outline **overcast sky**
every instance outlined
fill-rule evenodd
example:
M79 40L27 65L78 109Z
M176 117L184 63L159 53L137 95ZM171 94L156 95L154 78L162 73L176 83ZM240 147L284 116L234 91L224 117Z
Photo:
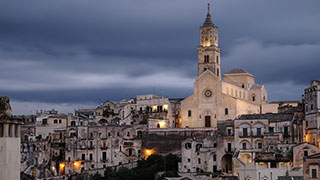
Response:
M304 88L308 87L312 79L319 79L320 51L320 0L270 0L266 1L248 0L133 0L30 0L26 1L12 0L0 0L0 95L10 96L15 114L34 114L36 109L57 109L63 112L72 112L77 108L95 107L107 100L119 100L137 95L154 93L162 96L183 98L192 94L194 80L197 73L197 47L199 43L199 27L204 21L207 11L207 3L211 2L211 13L214 22L219 28L219 42L222 49L221 63L223 72L239 67L255 75L257 83L265 85L269 94L269 101L280 100L293 100L300 99Z

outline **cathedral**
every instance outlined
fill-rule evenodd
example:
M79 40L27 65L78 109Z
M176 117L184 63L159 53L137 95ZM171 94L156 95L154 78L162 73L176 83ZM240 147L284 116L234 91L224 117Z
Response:
M181 127L188 127L192 128L201 127L211 127L216 128L218 120L222 120L233 119L242 114L258 114L262 113L262 109L267 100L267 92L264 86L255 84L255 76L242 69L237 68L225 73L222 78L221 69L221 50L218 41L218 29L211 19L210 11L208 6L208 12L205 20L203 24L200 28L200 45L198 48L198 74L194 83L194 90L193 95L189 96L181 102Z

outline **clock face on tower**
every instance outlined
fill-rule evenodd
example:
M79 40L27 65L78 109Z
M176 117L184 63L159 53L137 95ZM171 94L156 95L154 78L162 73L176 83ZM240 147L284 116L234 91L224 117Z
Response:
M210 90L206 90L204 94L206 97L211 97L212 95L212 91Z

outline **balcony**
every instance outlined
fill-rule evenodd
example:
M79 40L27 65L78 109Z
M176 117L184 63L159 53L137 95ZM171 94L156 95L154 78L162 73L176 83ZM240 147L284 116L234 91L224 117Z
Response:
M260 134L256 134L252 137L257 138L263 138L264 137L260 132Z
M106 150L107 148L107 146L101 146L99 147L103 150Z
M95 147L93 146L88 146L88 149L95 149Z
M101 162L106 163L110 161L107 159L100 159Z
M225 148L225 152L228 153L232 153L236 150L233 148Z
M240 133L239 136L241 138L249 138L251 136L249 134L245 133Z

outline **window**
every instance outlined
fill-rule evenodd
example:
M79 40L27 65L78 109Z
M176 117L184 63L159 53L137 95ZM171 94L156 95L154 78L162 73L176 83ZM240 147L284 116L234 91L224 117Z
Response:
M59 120L59 124L63 123L62 122L62 120Z
M198 164L201 164L201 160L202 159L198 158Z
M306 121L306 125L308 128L308 121Z
M227 152L231 152L232 150L232 145L233 144L229 143L227 145Z
M138 131L137 134L138 138L142 138L142 131Z
M252 94L252 101L255 101L255 94Z
M186 143L185 146L186 149L191 149L191 143Z
M313 104L311 104L311 110L313 110Z
M228 115L228 108L225 108L225 115Z
M219 63L219 57L218 55L216 59L217 63Z
M107 153L106 152L102 152L102 160L106 160L107 158Z
M258 144L258 149L262 149L262 143L260 141Z
M284 127L284 136L288 136L289 135L288 131L288 127Z
M217 143L214 143L213 146L215 149L217 147Z
M89 157L90 160L93 160L93 154L90 154Z
M257 128L256 131L257 129L257 136L261 136L262 135L261 132L261 128Z
M189 157L187 160L189 163L191 161Z
M217 166L213 166L213 172L217 172Z
M245 86L246 85L242 84L242 88L245 88Z
M248 129L247 128L243 128L242 133L243 131L243 135L244 137L248 136Z
M191 117L192 113L191 114L191 110L188 110L188 117Z
M43 119L42 124L45 124L43 125L47 124L47 119Z
M219 76L219 68L217 68L217 76Z
M204 61L205 63L209 63L209 55L205 55L204 57Z
M213 161L216 161L216 155L213 155Z
M272 134L274 133L274 127L269 127L269 133Z
M130 136L130 132L127 132L127 136Z
M57 124L59 122L56 120L54 120L54 124Z
M311 173L312 172L311 178L312 177L313 178L317 178L317 169L312 169Z
M71 126L76 126L76 122L74 121L72 121L71 124Z
M85 160L85 154L82 154L82 160Z
M230 136L232 135L231 130L232 129L227 129L227 135Z
M242 149L247 149L247 147L246 143L242 143Z
M270 168L277 168L277 166L276 162L271 162L270 164Z
M197 151L201 150L199 149L202 148L202 144L197 144L196 147L196 151Z
M308 155L308 150L305 150L304 153L304 157L307 157Z

